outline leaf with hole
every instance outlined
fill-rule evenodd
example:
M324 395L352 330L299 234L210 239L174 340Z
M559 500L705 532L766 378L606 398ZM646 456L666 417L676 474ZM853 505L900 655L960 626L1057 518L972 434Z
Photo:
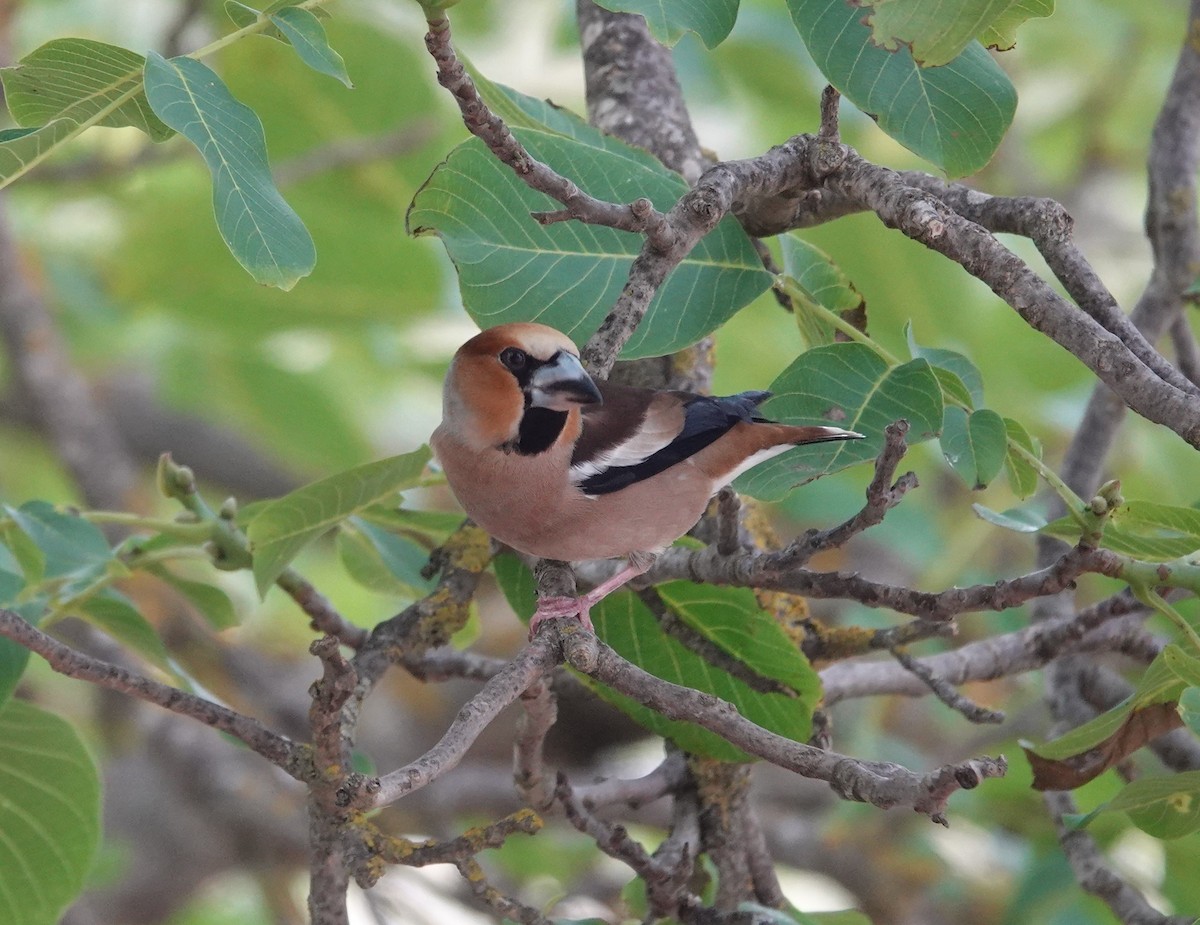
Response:
M882 449L885 427L900 418L909 421L908 443L912 445L934 437L939 433L943 416L942 390L928 362L920 358L893 368L871 348L861 343L838 343L806 351L769 386L774 396L762 405L763 414L782 423L832 425L862 433L866 439L799 446L761 464L738 478L736 488L761 500L776 501L806 482L849 466L874 459Z
M903 145L956 178L976 172L991 159L1013 118L1017 93L1008 78L982 46L974 42L947 64L936 68L921 68L906 47L890 53L873 43L869 27L863 24L863 9L840 0L786 0L792 19L816 64L830 83L861 110L876 119L881 129Z
M261 122L253 110L236 100L215 72L200 62L188 57L166 59L150 51L145 64L145 92L151 107L161 120L185 136L199 150L212 174L214 211L221 236L236 259L258 282L288 290L312 271L316 258L314 244L302 221L276 189L267 158L266 143Z
M943 65L953 59L977 38L986 46L1006 50L1015 46L1015 31L1026 19L1050 16L1054 9L1054 0L961 0L950 8L941 0L874 0L866 20L872 31L873 41L885 50L894 51L903 46L909 47L914 59L923 67Z
M1200 829L1200 771L1187 771L1171 775L1144 777L1127 783L1115 797L1086 817L1086 823L1102 812L1125 811L1136 826L1155 838L1167 840L1183 837Z

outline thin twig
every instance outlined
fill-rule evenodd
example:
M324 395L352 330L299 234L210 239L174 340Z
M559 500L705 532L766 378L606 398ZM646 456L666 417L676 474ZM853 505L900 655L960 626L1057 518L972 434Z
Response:
M951 708L960 713L971 722L996 724L1004 722L1005 716L1003 712L990 710L975 703L955 689L949 682L939 676L923 662L913 657L902 648L894 647L890 651L898 663L922 681L938 699Z
M501 672L487 682L480 691L464 705L438 743L418 759L371 782L373 792L363 791L357 801L364 808L382 807L428 784L456 766L476 739L502 709L517 700L522 693L541 680L544 674L558 664L561 657L558 633L548 631L541 633Z
M234 737L296 779L305 782L311 777L312 765L307 749L272 731L254 719L196 695L152 680L122 667L93 658L58 641L35 628L13 611L0 608L0 634L38 654L58 673L126 694L196 720Z

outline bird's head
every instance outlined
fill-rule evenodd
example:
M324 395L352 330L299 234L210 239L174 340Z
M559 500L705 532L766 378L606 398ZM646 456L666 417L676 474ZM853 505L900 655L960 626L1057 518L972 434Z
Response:
M577 348L567 336L548 326L532 323L510 323L487 329L464 343L456 353L447 376L445 392L445 418L471 420L473 430L494 445L515 439L525 417L534 408L534 415L543 415L547 412L568 413L582 405L602 402L598 387L581 365Z

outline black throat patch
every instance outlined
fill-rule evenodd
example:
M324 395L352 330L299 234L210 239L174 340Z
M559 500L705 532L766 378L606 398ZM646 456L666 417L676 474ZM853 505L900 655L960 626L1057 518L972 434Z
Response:
M546 451L553 445L565 427L568 412L526 405L516 439L504 444L503 449L507 452L515 452L521 455L532 456Z

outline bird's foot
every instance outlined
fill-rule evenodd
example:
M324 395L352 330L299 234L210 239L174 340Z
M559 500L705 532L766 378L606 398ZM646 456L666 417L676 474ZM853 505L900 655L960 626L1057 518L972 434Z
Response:
M570 616L578 616L583 628L589 632L595 632L590 617L591 602L586 595L581 597L559 597L543 598L539 600L537 609L531 618L529 626L529 639L533 638L539 625L546 620Z

